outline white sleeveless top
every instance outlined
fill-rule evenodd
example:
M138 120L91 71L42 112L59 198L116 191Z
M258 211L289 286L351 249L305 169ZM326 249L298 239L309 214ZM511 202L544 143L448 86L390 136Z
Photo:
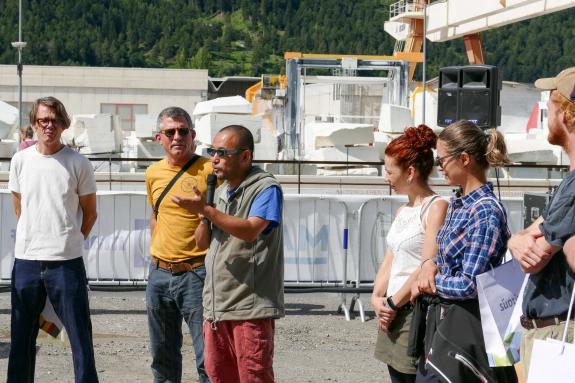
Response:
M439 195L432 195L424 199L421 204L413 207L407 206L403 206L394 220L387 234L386 239L387 246L393 251L393 258L389 282L387 292L387 296L394 295L405 283L413 271L420 267L422 249L424 241L425 228L423 223L427 222L427 215L430 207L433 202L439 199Z

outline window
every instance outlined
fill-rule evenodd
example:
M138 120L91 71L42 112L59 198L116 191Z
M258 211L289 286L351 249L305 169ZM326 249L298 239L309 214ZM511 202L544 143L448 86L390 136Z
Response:
M135 130L135 116L141 114L147 114L148 108L147 104L122 104L102 103L100 113L107 113L118 116L121 122L122 130L127 131L131 131Z

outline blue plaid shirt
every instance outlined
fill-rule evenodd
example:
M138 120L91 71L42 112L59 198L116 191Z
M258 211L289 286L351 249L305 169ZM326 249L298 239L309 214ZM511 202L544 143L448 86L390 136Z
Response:
M507 242L511 234L508 228L506 212L493 193L492 183L488 183L462 197L453 196L450 201L445 221L437 234L438 252L437 260L439 272L436 276L436 288L439 296L449 299L468 299L475 298L477 294L475 277L489 269L500 264L507 249Z

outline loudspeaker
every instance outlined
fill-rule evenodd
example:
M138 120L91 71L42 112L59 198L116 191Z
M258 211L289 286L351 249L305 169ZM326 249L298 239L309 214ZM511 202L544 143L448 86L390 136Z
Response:
M441 87L438 91L438 111L437 116L438 119L437 124L440 126L447 126L456 121L459 120L458 114L459 94L459 89L441 89Z
M501 83L497 67L485 65L471 65L458 67L446 67L440 69L438 101L438 126L446 126L460 119L468 120L483 128L490 128L499 126L501 121L500 97Z
M438 120L437 124L440 126L446 126L458 120L459 91L460 75L460 67L445 67L440 70L438 97L438 111L437 115Z

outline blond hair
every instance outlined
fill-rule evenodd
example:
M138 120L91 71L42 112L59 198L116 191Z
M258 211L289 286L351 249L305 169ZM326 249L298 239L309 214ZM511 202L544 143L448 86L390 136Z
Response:
M473 158L480 168L485 170L491 167L503 166L511 163L507 155L507 149L503 135L496 128L491 128L484 131L472 122L465 120L460 120L448 126L439 134L438 139L444 143L452 154L466 153Z

